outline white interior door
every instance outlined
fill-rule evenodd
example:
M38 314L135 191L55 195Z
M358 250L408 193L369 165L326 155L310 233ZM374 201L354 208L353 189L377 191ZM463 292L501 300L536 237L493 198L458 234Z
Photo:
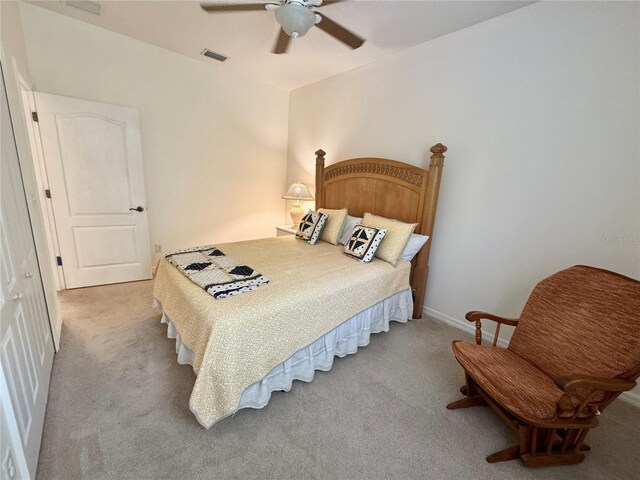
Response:
M152 277L151 262L138 117L136 109L35 92L39 126L66 286L71 288L148 279Z
M42 433L54 349L44 294L21 174L11 120L3 80L1 94L0 221L0 392L2 415L1 450L2 478L34 478Z

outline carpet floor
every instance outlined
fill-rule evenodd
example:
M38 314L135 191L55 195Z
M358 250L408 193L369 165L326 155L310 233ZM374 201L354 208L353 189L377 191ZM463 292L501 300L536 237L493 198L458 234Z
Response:
M488 465L484 456L517 443L514 436L486 406L447 412L445 405L458 397L464 374L451 353L451 339L472 339L458 330L426 318L404 324L392 323L390 332L373 335L370 345L343 359L337 359L331 372L317 372L312 383L295 382L289 393L274 393L269 404L261 410L245 409L206 430L199 425L187 406L195 376L190 366L177 364L174 341L166 337L166 325L160 325L160 314L151 307L152 281L69 290L62 294L63 323L61 352L55 356L37 479L291 479L582 479L637 479L640 468L640 410L618 399L601 418L601 425L586 438L593 449L581 465L527 470L517 461Z

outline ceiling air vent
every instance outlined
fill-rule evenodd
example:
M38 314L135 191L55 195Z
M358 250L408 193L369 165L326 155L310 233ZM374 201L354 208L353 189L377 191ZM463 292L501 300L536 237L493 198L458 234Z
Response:
M217 60L221 62L223 62L229 58L225 56L212 51L208 49L204 49L201 53L203 55L210 58Z
M66 0L64 3L69 6L73 7L98 16L100 15L101 7L100 3L95 2L86 0Z

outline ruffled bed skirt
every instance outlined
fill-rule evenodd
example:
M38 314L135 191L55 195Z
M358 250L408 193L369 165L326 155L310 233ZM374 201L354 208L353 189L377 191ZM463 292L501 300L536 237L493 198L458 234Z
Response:
M388 332L390 321L406 322L412 317L413 301L410 288L396 294L372 306L347 320L308 346L296 352L288 359L275 367L261 380L247 387L243 393L236 411L245 408L262 408L267 404L273 391L290 391L294 380L311 381L314 377L316 370L328 371L332 368L334 356L342 357L356 352L358 348L369 344L371 333ZM176 350L179 364L193 364L193 353L182 343L178 332L168 316L163 313L161 322L168 325L167 336L176 340ZM154 305L161 310L161 306L154 298Z

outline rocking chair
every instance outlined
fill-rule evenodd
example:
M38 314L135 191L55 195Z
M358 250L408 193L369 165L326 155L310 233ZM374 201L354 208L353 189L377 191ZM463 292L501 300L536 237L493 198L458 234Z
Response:
M579 463L586 457L582 452L590 449L584 442L587 432L598 425L598 417L621 393L633 389L640 374L640 282L609 271L585 266L574 266L544 279L534 288L518 320L507 319L483 312L468 312L466 319L476 324L476 344L459 341L453 341L454 355L465 371L466 383L460 390L465 397L448 405L448 410L481 405L489 405L517 435L519 444L486 457L490 463L519 458L525 466L532 467ZM483 319L498 322L492 347L482 345L481 323ZM502 324L516 327L507 349L497 346L499 330Z

